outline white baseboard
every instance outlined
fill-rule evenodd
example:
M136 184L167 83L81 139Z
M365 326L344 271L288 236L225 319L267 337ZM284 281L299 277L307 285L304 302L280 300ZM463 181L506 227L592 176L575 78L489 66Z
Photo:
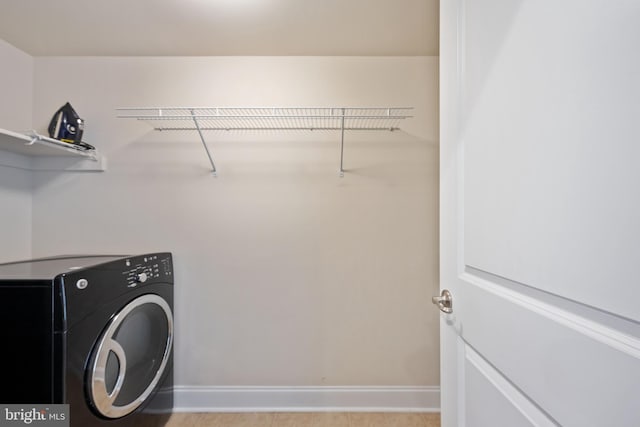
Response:
M428 386L417 387L385 386L363 387L349 386L299 387L257 386L174 386L174 412L296 412L319 411L366 412L438 412L440 408L440 388Z

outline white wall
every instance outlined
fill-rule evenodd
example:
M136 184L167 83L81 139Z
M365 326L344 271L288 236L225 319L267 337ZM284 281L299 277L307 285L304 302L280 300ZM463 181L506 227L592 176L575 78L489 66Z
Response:
M68 100L86 121L85 140L104 152L110 165L105 173L36 173L33 227L35 256L62 253L138 253L165 249L174 253L176 273L176 383L186 385L439 385L437 312L430 307L430 296L437 291L437 176L437 57L248 57L184 58L45 58L36 58L34 123L42 131L54 111ZM330 133L210 134L210 145L219 170L219 178L212 178L204 151L194 134L153 132L145 123L115 119L116 106L305 106L415 106L415 118L407 122L406 131L373 135L347 135L344 178L338 178L339 134Z
M0 262L12 261L22 259L28 259L31 255L31 175L29 171L11 167L1 166L4 162L0 160ZM2 96L0 102L0 128L16 131L27 131L31 129L32 113L33 77L33 58L0 39L0 92ZM0 157L9 157L7 153L0 151Z

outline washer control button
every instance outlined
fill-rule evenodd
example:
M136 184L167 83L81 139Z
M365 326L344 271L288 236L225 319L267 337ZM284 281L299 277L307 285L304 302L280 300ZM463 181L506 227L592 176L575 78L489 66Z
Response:
M88 287L88 282L86 279L82 278L83 279L79 279L76 283L76 287L81 290L83 290Z
M136 282L141 283L143 283L147 281L148 277L146 273L144 272L140 273L136 276Z

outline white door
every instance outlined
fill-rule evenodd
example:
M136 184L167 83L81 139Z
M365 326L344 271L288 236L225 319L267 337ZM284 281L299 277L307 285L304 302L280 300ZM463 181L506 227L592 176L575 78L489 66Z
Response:
M441 0L441 288L452 292L452 314L441 313L443 426L590 426L605 427L640 426L640 279L637 271L640 267L640 0Z

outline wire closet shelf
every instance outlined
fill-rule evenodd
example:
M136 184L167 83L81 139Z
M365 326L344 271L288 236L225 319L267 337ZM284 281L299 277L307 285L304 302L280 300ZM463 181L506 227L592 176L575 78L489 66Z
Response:
M344 175L343 163L344 151L344 131L399 131L401 121L413 117L410 113L414 107L376 107L372 108L348 107L180 107L157 108L153 107L133 107L131 108L118 108L118 118L134 119L149 122L156 131L197 131L205 149L215 175L216 169L213 159L205 140L204 131L283 131L304 130L341 131L340 155L340 176Z

